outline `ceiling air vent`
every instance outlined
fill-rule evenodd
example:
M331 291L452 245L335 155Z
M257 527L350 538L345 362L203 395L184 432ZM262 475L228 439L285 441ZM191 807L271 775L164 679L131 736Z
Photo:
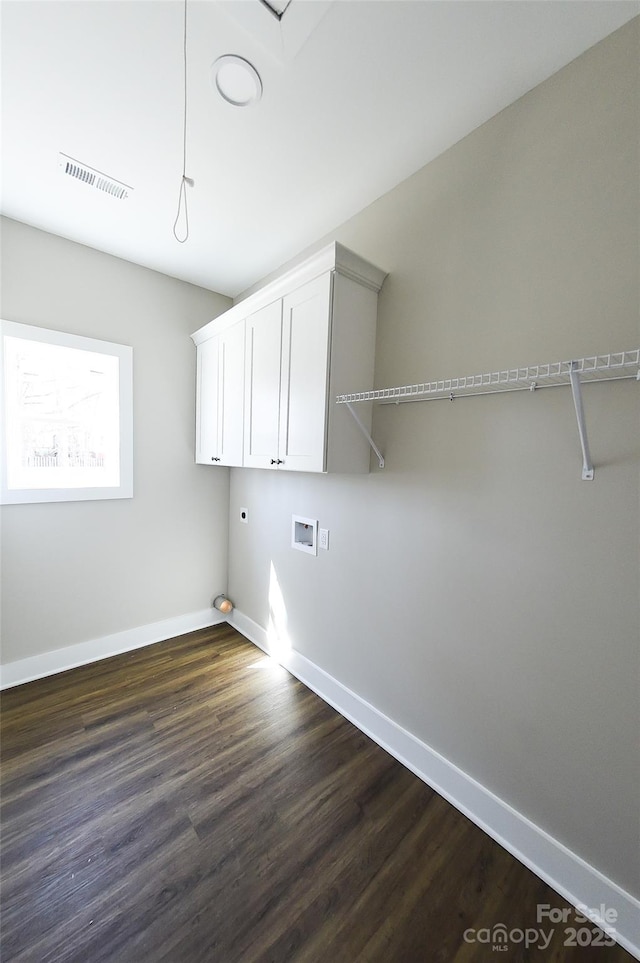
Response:
M101 172L67 155L59 153L59 166L66 175L73 177L94 188L119 199L126 199L133 188L108 176Z

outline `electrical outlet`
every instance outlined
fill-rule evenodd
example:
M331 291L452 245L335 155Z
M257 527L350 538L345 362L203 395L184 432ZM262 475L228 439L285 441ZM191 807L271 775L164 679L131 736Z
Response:
M320 528L318 534L318 544L320 549L327 550L329 549L329 530Z
M240 508L239 512L240 516L240 521L248 525L249 517L248 508Z

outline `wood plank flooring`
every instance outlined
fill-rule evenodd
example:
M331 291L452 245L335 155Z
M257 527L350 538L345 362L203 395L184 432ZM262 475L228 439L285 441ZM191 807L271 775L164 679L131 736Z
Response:
M444 963L473 963L490 960L629 963L633 958L619 947L565 947L565 926L536 923L536 905L567 906L555 893L434 792L226 624L6 691L2 699L2 886L1 943L3 963ZM504 924L508 939L499 952L489 943L465 941L465 930L482 939L496 924ZM537 929L555 933L549 946L525 945L519 931Z

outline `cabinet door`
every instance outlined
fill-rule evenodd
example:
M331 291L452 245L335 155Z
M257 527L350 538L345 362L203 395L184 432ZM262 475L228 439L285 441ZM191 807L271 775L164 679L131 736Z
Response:
M282 320L282 302L278 300L250 316L246 321L244 465L248 467L269 468L277 467L278 456L278 438Z
M243 320L219 334L218 367L218 452L221 465L243 466L244 392L244 368L245 324Z
M215 336L197 346L197 386L196 409L196 462L202 464L216 464L219 457L218 444L218 395L219 363L219 337Z
M317 472L325 471L327 418L331 291L332 275L328 272L303 286L283 299L283 319L279 454L284 469Z

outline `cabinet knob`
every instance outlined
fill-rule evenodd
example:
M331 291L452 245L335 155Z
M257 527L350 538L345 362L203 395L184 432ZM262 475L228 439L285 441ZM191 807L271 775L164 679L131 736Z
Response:
M271 458L273 459L270 460L270 464L273 465L277 463L276 459Z

